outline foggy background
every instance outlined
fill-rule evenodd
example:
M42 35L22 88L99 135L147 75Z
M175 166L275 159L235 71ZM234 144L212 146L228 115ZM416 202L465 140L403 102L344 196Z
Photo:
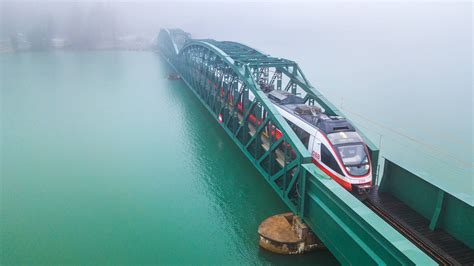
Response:
M472 1L447 2L413 1L391 2L287 2L277 1L255 2L226 2L222 1L202 2L193 1L169 2L130 1L117 3L109 1L99 2L22 2L0 2L0 40L4 43L9 39L16 39L19 45L29 40L31 49L51 49L51 38L64 49L148 49L162 27L179 28L192 34L193 38L208 38L238 41L272 55L297 61L308 79L351 118L374 130L374 142L388 130L407 141L404 145L419 151L417 144L428 148L426 154L435 157L443 162L449 161L454 169L462 171L463 176L473 173L473 160L472 17Z

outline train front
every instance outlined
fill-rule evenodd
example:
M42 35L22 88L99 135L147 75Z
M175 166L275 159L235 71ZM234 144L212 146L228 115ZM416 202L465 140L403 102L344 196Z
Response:
M372 187L372 173L370 157L367 147L362 138L356 131L342 131L328 134L326 135L333 146L338 156L337 160L343 170L346 177L349 182L345 187L354 192L362 193L363 191L368 192Z

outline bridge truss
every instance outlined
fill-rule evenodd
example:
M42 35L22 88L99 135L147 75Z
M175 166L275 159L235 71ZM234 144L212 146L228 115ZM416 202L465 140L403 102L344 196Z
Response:
M319 104L330 115L342 115L338 109L310 84L297 64L290 60L272 57L240 43L224 41L190 39L183 31L163 29L158 36L157 45L161 54L174 69L181 74L182 78L216 120L283 200L290 210L302 218L341 262L349 264L393 264L434 263L431 259L340 186L312 164L311 155L285 120L274 107L264 92L270 88L286 91L304 98L309 105ZM372 158L373 169L377 169L378 149L366 138Z

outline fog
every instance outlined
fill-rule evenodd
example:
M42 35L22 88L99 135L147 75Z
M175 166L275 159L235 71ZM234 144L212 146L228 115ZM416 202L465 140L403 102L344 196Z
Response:
M470 1L450 3L446 2L362 2L293 2L271 1L260 2L190 1L172 1L168 2L132 1L123 2L103 1L87 1L83 2L69 1L6 1L0 3L0 38L5 39L19 33L28 36L43 34L49 37L61 37L67 39L75 46L85 46L91 48L100 41L111 41L125 35L138 35L148 38L156 36L161 27L179 27L199 38L230 39L260 45L271 42L271 46L280 45L293 45L299 41L316 44L329 41L382 42L389 39L405 42L408 38L433 37L434 31L438 32L440 36L454 30L463 33L464 41L470 42L471 20L472 5Z
M360 113L382 124L399 129L410 135L417 136L437 145L444 133L462 139L463 144L454 147L472 160L473 111L472 96L472 1L447 2L414 1L300 2L266 1L262 2L187 1L171 2L131 1L124 2L96 1L79 2L9 1L0 3L0 41L4 44L16 38L16 45L21 48L21 43L29 39L31 49L50 49L51 38L57 40L57 46L67 49L148 49L162 27L180 28L192 34L193 38L211 38L219 40L232 40L244 43L272 55L292 59L299 63L309 80L336 104ZM451 126L447 126L439 121L449 121ZM403 119L415 115L420 118ZM436 132L429 136L425 132Z

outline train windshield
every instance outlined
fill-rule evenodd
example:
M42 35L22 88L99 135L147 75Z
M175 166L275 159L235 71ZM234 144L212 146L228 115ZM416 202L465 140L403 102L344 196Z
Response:
M336 146L339 153L346 169L349 173L354 176L359 176L367 174L369 170L369 165L368 156L366 152L365 148L363 144L359 143L360 144L352 144L346 145Z
M346 169L350 175L355 176L361 176L367 174L369 170L369 164L368 155L366 151L365 146L361 137L357 132L338 132L336 133L328 134L328 138L336 148L341 158Z

